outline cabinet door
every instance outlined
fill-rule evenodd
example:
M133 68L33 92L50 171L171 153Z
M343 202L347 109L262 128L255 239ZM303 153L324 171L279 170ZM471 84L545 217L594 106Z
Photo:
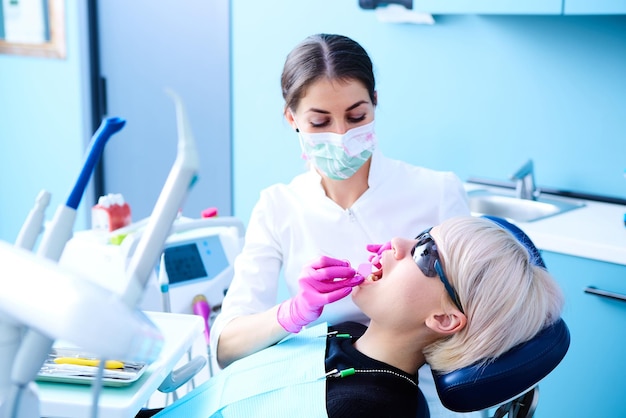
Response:
M568 352L560 365L539 384L540 393L538 406L535 418L559 417L626 417L626 386L623 381L626 370L626 302L584 293L585 287L594 286L600 289L626 295L626 266L552 253L543 251L543 256L548 269L557 279L565 294L565 302L563 317L571 331L571 344Z
M591 1L587 0L564 0L564 14L583 14L587 15L594 14L626 14L626 0L595 0Z
M413 8L415 11L426 12L437 14L562 14L563 0L527 0L523 1L515 0L419 0L413 0Z

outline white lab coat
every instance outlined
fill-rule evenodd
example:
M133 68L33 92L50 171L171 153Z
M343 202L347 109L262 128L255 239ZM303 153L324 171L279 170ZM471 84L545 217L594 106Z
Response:
M461 181L454 173L435 171L384 157L378 150L372 156L368 190L346 211L326 196L320 183L321 177L314 169L297 176L288 184L276 184L263 190L249 220L243 250L235 260L233 280L222 305L222 309L211 328L211 352L216 353L217 340L225 325L235 317L264 311L277 304L279 281L283 278L291 296L296 294L302 267L322 255L348 260L355 267L368 260L367 243L383 244L394 237L412 238L425 229L454 216L470 214L466 194ZM330 324L351 320L367 324L367 319L349 297L324 307L321 318L315 323L326 321Z

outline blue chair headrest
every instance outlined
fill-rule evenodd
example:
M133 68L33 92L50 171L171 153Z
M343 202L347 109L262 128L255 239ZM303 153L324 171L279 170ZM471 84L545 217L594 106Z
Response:
M570 345L570 334L567 326L563 320L559 319L530 340L515 347L491 362L484 364L473 365L444 374L433 372L436 389L443 405L448 409L459 412L477 411L495 406L513 398L533 387L559 364L565 355ZM539 251L525 233L516 226L501 218L484 216L511 232L526 246L535 264L545 267Z
M543 330L532 339L515 347L492 362L485 365L470 366L444 374L433 373L438 394L444 406L452 411L463 412L476 411L492 407L513 398L531 388L547 375L558 365L565 355L569 347L570 337L569 331L564 321L560 319Z
M533 263L542 267L547 268L543 260L539 251L531 240L520 228L504 219L494 216L484 215L483 218L488 219L494 222L514 235L521 243L525 245L531 256Z

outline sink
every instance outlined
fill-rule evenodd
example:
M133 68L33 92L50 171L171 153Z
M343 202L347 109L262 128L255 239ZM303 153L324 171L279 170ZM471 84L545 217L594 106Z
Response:
M549 198L541 196L535 200L520 199L511 194L504 192L496 192L489 190L480 189L468 191L469 203L470 211L475 215L488 215L501 217L509 220L521 222L531 222L553 216L585 206L583 202L571 200L563 200L556 198Z

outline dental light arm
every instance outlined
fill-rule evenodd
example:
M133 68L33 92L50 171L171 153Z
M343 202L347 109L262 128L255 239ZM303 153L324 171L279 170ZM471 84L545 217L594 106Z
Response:
M163 250L164 243L169 235L174 221L188 191L196 181L199 161L194 140L182 101L173 91L167 90L175 102L178 131L178 145L177 156L156 203L147 225L133 254L126 271L127 285L123 298L129 308L137 306L143 294L147 281Z

